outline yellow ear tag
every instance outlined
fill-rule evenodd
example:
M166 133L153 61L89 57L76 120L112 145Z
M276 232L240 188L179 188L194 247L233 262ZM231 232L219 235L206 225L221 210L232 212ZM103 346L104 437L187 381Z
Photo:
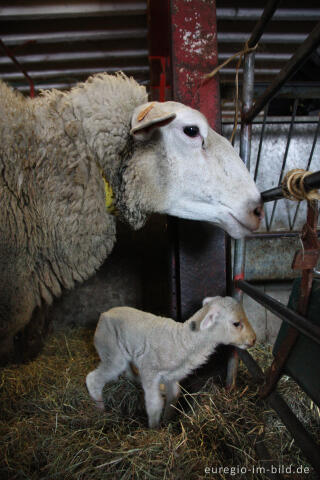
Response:
M115 205L114 207L114 202L113 191L110 185L106 180L104 177L103 177L105 189L105 202L106 210L111 214L115 214L116 212Z
M155 102L153 102L143 110L141 111L137 117L137 121L139 122L142 121L149 112L154 106Z

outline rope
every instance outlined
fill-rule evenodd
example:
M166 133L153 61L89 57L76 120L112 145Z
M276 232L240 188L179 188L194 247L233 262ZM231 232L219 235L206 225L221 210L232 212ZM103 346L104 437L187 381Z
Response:
M246 54L256 50L258 46L258 44L257 44L253 47L248 47L247 41L243 49L243 50L240 51L236 53L230 57L220 65L216 67L213 71L206 75L205 76L203 80L206 81L212 78L223 68L227 65L238 56L242 57Z
M313 173L302 169L294 169L287 172L281 184L284 197L291 200L296 201L309 200L307 201L316 200L320 200L320 195L316 188L308 191L304 188L304 179L309 175Z
M236 68L235 83L236 92L235 93L235 112L234 127L230 138L230 142L232 143L236 132L238 123L239 105L239 70L244 56L247 54L256 50L258 46L258 42L254 47L249 47L247 42L246 42L243 49L230 57L220 65L216 67L213 71L206 75L203 80L203 83L214 77L219 71L227 65L238 56L239 58Z

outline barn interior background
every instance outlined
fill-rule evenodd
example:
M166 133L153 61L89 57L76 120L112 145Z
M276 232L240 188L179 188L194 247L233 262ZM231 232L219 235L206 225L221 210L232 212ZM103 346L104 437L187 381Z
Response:
M13 1L0 3L0 78L27 95L37 95L39 90L49 88L66 89L94 73L124 71L149 89L151 97L160 101L174 97L187 102L192 88L182 88L179 82L187 84L188 78L177 78L177 71L182 66L180 49L186 50L198 63L202 76L243 48L268 2L259 0L255 2L229 0L216 2L216 13L213 2L178 0L167 2L129 0L107 1ZM160 314L167 314L184 319L199 306L199 299L209 294L230 294L234 246L223 233L194 222L181 222L155 215L141 231L135 233L121 223L118 228L118 241L112 254L95 276L71 292L66 292L52 307L50 314L54 326L94 326L101 311L116 305L131 305ZM277 186L284 172L293 168L320 170L319 118L320 106L320 50L316 46L305 62L280 91L254 119L252 128L250 169L261 191ZM299 234L306 218L306 205L282 200L266 204L266 216L260 230L246 241L245 278L275 299L287 305L293 280L299 274L291 269L294 252L300 248ZM291 57L314 29L320 20L320 9L316 2L309 0L302 2L283 0L276 10L261 36L255 57L253 97L257 98L279 74ZM212 95L220 96L221 112L216 101L210 120L226 137L230 138L234 124L236 60L220 71ZM244 302L248 315L261 341L274 343L280 326L279 318L245 294ZM196 13L188 19L189 27L179 38L179 10L185 20L189 7ZM202 41L207 42L213 50L203 57ZM239 99L242 95L242 64L239 69ZM193 69L192 60L184 58L184 68ZM239 149L239 127L233 144ZM203 8L209 8L210 12L204 21ZM216 18L217 30L213 29Z

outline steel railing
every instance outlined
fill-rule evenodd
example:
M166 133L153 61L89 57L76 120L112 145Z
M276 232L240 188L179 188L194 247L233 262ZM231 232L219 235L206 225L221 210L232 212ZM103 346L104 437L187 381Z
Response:
M301 45L268 88L253 103L254 81L254 67L255 51L245 54L243 71L242 116L240 139L240 155L249 170L250 168L250 161L252 122L259 113L265 108L264 112L254 177L257 178L261 156L261 152L267 119L269 102L279 91L284 83L300 68L303 63L320 42L320 22ZM320 340L320 328L310 322L303 316L286 307L262 292L244 280L246 241L242 239L235 241L233 273L234 287L234 296L241 300L244 292L303 334L319 344ZM267 397L266 401L275 409L316 471L320 474L319 448L285 402L276 391L272 391ZM294 100L291 121L281 168L278 187L262 192L262 198L264 202L275 201L270 219L266 219L267 230L271 229L277 206L277 201L284 197L281 185L287 163L288 152L291 140L299 100ZM256 380L262 382L266 378L258 365L248 352L237 350L229 363L227 381L229 387L234 384L237 368L237 356L238 354ZM270 0L267 4L261 18L257 23L247 44L248 47L254 47L259 41L279 2L274 0ZM304 183L305 189L320 188L320 171L305 178ZM310 154L306 164L306 170L309 170L320 128L320 119L315 134ZM298 203L293 218L289 220L290 230L294 227L299 208Z

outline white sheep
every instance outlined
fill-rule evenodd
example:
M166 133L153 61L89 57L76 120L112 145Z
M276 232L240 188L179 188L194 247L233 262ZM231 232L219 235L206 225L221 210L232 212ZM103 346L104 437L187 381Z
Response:
M262 212L260 195L245 166L228 141L212 130L201 113L176 102L148 103L145 88L121 74L114 76L99 73L68 92L54 90L43 93L35 99L25 98L0 81L0 299L0 361L17 353L28 353L20 332L28 332L28 342L40 338L44 330L42 309L64 290L72 288L76 282L82 282L95 272L112 250L116 236L116 220L105 209L104 176L112 187L115 206L120 218L135 228L140 228L152 212L165 213L191 219L204 220L218 224L234 237L241 237L258 227Z
M248 321L241 305L231 297L209 297L203 300L203 307L184 323L179 323L169 318L165 318L128 307L118 307L101 314L94 336L94 343L101 360L98 368L88 374L86 380L87 389L99 409L104 409L102 394L104 384L115 380L124 372L132 379L134 370L138 369L145 396L145 404L150 428L158 426L163 408L163 401L160 391L160 383L165 384L166 400L163 418L167 421L172 411L172 406L177 400L180 390L178 382L204 363L220 344L234 345L244 349L254 346L256 338L255 333Z

